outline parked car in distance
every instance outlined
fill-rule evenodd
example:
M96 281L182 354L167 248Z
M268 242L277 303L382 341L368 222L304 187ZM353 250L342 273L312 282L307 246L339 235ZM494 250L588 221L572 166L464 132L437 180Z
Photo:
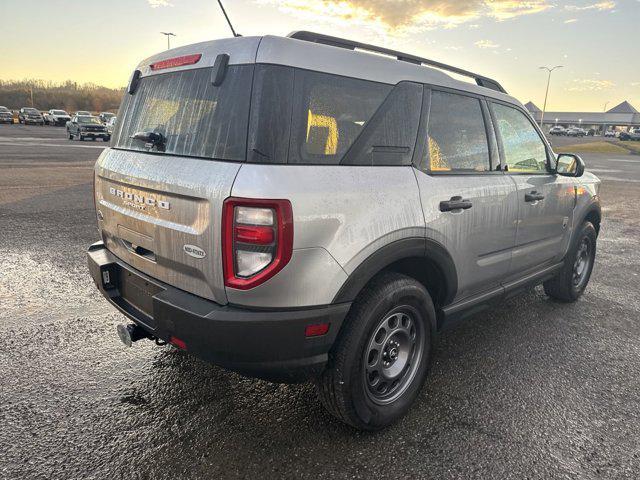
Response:
M92 116L92 113L88 111L78 111L74 113L73 116Z
M577 127L572 127L568 129L567 128L566 134L567 136L574 137L583 137L586 135L586 131L584 129Z
M109 118L106 124L106 125L107 130L110 136L111 134L112 136L115 125L117 118L115 115L113 117Z
M49 125L58 126L65 126L68 121L69 121L71 117L66 111L57 109L51 109L43 115L45 123Z
M566 131L564 127L560 126L554 126L549 130L549 134L552 135L565 135Z
M99 138L106 142L110 140L110 136L106 128L96 116L75 115L66 125L69 140L76 139L80 141L87 139L95 140Z
M616 132L613 130L606 130L604 133L604 137L611 137L615 138L616 136Z
M0 123L13 124L13 113L11 110L4 106L0 106Z
M42 114L37 109L30 107L23 107L19 110L18 117L19 123L26 125L31 124L44 125L44 120Z
M109 119L116 116L114 113L108 112L101 112L98 116L98 117L103 124L107 124Z
M630 130L626 132L620 132L619 140L624 141L640 141L640 128L638 128L634 130Z
M94 169L94 196L100 241L88 247L88 267L97 288L131 323L118 325L117 332L125 346L144 339L167 343L228 369L277 382L313 381L323 405L338 419L361 430L380 430L402 417L417 398L428 398L429 392L421 392L442 328L497 303L522 290L541 283L548 297L574 303L586 289L594 263L601 216L598 180L575 154L556 154L528 111L495 80L466 72L476 83L458 80L442 71L461 72L456 68L388 49L309 32L297 32L286 38L273 36L233 38L200 43L157 54L140 63L125 93L111 148L103 150ZM579 321L583 308L561 308L568 327ZM491 148L493 134L499 149Z

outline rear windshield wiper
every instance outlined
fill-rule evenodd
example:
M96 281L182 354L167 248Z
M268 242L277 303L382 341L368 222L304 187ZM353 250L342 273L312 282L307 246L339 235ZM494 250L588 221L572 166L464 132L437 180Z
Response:
M164 151L166 139L161 133L156 132L140 131L130 136L130 138L136 140L140 141L145 142L145 147L150 148L154 147L159 151Z

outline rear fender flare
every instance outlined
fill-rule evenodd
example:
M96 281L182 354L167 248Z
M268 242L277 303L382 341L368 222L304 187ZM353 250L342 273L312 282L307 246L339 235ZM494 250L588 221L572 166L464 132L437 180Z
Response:
M334 298L332 303L353 302L359 293L374 276L392 264L402 259L417 257L426 259L433 263L440 269L444 279L447 293L441 304L445 305L451 303L456 294L458 285L456 268L451 256L444 246L438 242L426 238L412 237L395 241L382 247L366 259L351 273Z

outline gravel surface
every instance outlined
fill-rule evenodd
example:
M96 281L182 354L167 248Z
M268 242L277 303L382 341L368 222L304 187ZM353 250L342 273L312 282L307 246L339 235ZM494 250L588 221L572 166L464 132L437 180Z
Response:
M596 265L589 288L581 300L572 306L549 300L539 287L512 299L442 335L431 374L419 400L405 419L382 433L362 434L342 425L323 411L310 385L284 386L248 379L207 364L177 350L140 341L129 350L120 345L114 326L124 320L96 291L86 270L85 250L97 237L92 199L92 165L104 145L66 141L63 128L0 126L0 361L2 376L0 392L0 479L361 478L638 478L640 467L640 227L637 202L640 197L640 158L631 156L615 158L584 155L587 162L603 180L602 197L606 218L599 241Z

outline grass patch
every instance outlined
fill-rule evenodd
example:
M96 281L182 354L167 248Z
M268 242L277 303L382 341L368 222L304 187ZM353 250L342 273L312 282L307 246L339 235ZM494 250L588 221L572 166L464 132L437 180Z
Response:
M620 144L621 147L635 154L640 154L640 142L637 142L627 141Z
M628 154L631 150L610 142L606 142L595 142L579 144L568 145L560 147L556 147L557 151L577 153L592 153L615 154Z

